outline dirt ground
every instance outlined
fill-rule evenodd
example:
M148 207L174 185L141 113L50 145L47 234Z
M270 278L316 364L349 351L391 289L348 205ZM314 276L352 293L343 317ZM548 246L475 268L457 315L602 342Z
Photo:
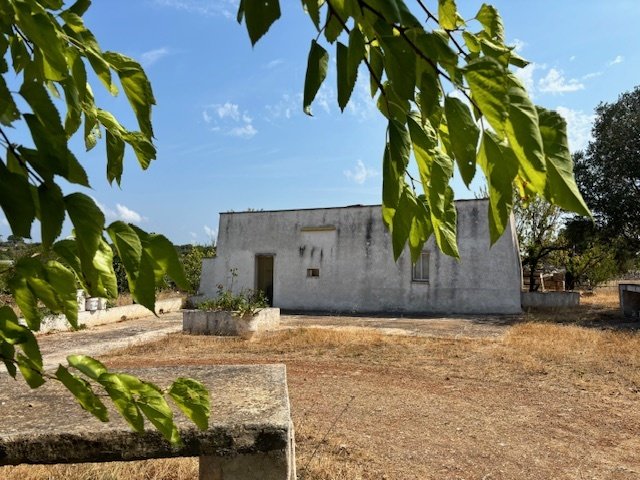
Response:
M101 357L112 368L174 364L286 363L296 435L298 475L301 479L333 480L384 479L639 479L640 473L640 337L635 326L625 321L600 298L570 314L547 313L473 324L469 319L437 320L431 332L417 334L424 325L403 325L410 335L389 335L385 329L401 326L394 321L379 319L351 319L355 323L365 321L365 328L343 325L339 328L330 328L335 319L290 318L288 328L262 340L247 342L227 338L192 336L176 333L156 341L127 348ZM24 467L0 469L0 478L101 478L154 478L196 478L194 459L138 463L120 471L115 465L82 467Z

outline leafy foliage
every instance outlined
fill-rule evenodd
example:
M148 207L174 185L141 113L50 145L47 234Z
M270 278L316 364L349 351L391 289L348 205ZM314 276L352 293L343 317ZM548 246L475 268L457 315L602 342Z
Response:
M640 87L636 87L633 91L624 93L613 103L602 103L596 109L596 117L592 131L593 139L584 152L578 152L574 157L576 166L575 170L577 183L589 206L594 212L597 224L608 235L625 238L636 252L640 250L640 210L637 206L637 199L640 192Z
M486 177L490 195L489 210L491 241L495 242L505 230L513 204L512 185L516 184L520 195L527 198L540 197L564 209L584 215L591 215L574 182L572 161L567 145L566 124L559 114L535 106L512 70L528 65L505 41L503 22L494 6L483 4L471 20L459 13L455 0L438 0L435 11L419 0L410 9L403 0L301 0L319 35L311 42L304 88L303 110L310 115L312 102L326 77L329 52L321 43L336 45L338 101L341 110L347 106L361 63L368 72L372 97L377 97L378 110L389 120L383 158L383 218L393 237L394 257L398 258L408 241L414 261L432 233L439 248L449 255L458 256L456 241L456 215L450 183L456 163L466 185L472 182L479 164ZM253 45L280 16L279 1L241 2L238 21L245 21ZM415 189L417 181L410 174L411 154L420 174L421 193ZM424 23L418 20L413 11L428 20Z
M69 148L70 138L80 132L87 150L94 148L103 134L106 138L106 175L109 182L121 183L126 146L132 149L142 169L146 169L156 157L151 119L151 109L155 102L151 86L141 66L134 60L116 52L103 51L82 18L91 2L79 0L66 9L63 1L0 0L0 150L0 205L12 231L10 238L31 238L34 222L39 221L42 250L16 259L9 269L6 284L28 325L23 327L10 307L0 307L0 358L13 378L19 371L30 387L37 388L48 380L61 381L82 406L104 422L107 418L106 408L93 388L105 389L119 411L135 429L141 430L145 417L171 442L180 443L172 413L160 389L149 383L127 375L108 372L104 366L87 357L69 357L69 368L60 365L54 375L45 372L37 342L32 332L40 328L42 304L53 313L63 313L72 325L77 327L76 287L81 287L92 296L115 298L118 288L113 263L114 253L120 258L134 299L153 311L155 306L155 287L166 275L185 290L188 283L174 247L164 236L146 233L133 225L116 222L105 228L105 217L90 196L78 192L64 193L60 184L91 186L83 166ZM126 129L112 114L97 105L88 79L91 70L110 94L118 95L116 78L136 118L138 130ZM200 394L201 409L192 408L187 412L201 428L206 428L209 398ZM15 126L29 131L32 144L17 144L10 139L10 132ZM180 380L171 395L181 408L191 402ZM59 239L66 216L75 228L73 238ZM74 374L72 369L79 370L85 377Z
M269 304L264 292L257 290L242 290L239 294L235 294L229 289L224 289L223 285L218 285L217 297L215 299L202 302L197 305L197 309L207 311L229 311L240 317L247 315L252 316L259 310L263 308L267 308Z
M560 208L537 197L527 202L515 194L514 214L516 222L516 229L520 250L520 254L523 266L528 267L530 274L530 291L534 291L538 285L534 280L535 272L541 262L554 253L568 249L565 239L559 236L563 212Z

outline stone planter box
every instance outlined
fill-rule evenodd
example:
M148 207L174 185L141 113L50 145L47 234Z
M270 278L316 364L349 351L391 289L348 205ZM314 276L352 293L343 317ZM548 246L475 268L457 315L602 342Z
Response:
M239 336L245 339L250 339L264 332L274 330L278 328L280 323L280 308L263 308L253 315L237 316L234 312L226 311L183 310L183 332L192 334L230 336Z

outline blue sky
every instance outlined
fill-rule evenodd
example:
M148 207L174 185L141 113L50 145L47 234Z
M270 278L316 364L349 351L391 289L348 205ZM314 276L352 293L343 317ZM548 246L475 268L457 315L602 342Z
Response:
M309 43L316 33L297 0L281 0L283 16L253 50L244 27L235 22L237 0L96 0L84 19L106 50L120 51L141 61L151 79L157 101L153 114L158 157L147 172L141 172L131 151L127 152L122 188L108 186L105 176L104 142L86 154L79 139L73 142L75 152L90 174L93 189L88 191L105 212L108 221L120 219L139 224L143 229L165 234L176 243L209 243L215 237L219 212L231 210L301 208L380 203L381 193L381 162L386 124L368 97L368 80L357 85L350 104L342 115L336 103L335 71L333 67L313 106L314 118L303 115L301 100ZM573 0L553 1L493 0L504 18L507 38L532 64L520 73L537 104L558 110L568 121L571 150L583 149L589 138L594 109L600 101L610 102L640 83L640 3L636 0ZM136 127L125 98L110 99L96 82L97 102L114 113L130 128ZM464 18L473 18L482 1L458 1ZM456 180L454 186L457 198L469 198L475 195ZM9 234L6 223L0 219L0 235Z

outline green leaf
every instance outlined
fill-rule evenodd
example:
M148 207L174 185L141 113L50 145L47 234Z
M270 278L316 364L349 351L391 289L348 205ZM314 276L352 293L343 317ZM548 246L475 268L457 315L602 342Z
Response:
M253 1L249 0L241 3L239 7L238 20L241 21L243 13L248 33L252 44L255 45L260 38L267 32L272 24L280 17L281 13L278 0L269 0Z
M16 270L15 274L8 280L8 285L18 306L30 329L34 331L38 331L41 323L41 318L37 306L38 300L30 288L26 278L21 271Z
M537 106L540 131L543 143L547 169L547 187L545 191L545 197L552 203L566 210L575 212L584 216L592 216L581 195L576 184L573 173L573 162L567 142L566 123L562 116L555 112Z
M67 66L64 54L66 49L60 38L58 31L58 24L50 17L46 14L45 10L34 2L17 1L12 3L17 17L17 24L20 29L26 36L42 53L47 64L47 79L56 81L63 80L67 74Z
M5 82L4 77L0 77L0 123L7 126L11 125L12 123L20 118L20 113Z
M436 243L442 252L457 259L460 257L457 245L456 237L457 223L457 213L454 200L454 193L452 187L447 187L444 200L444 215L437 222L433 222L434 216L432 211L432 218L434 235Z
M337 81L338 103L342 112L347 104L352 93L353 85L349 83L348 70L348 47L338 41L336 48L337 48L336 60L337 68Z
M59 186L52 182L44 182L38 188L38 192L40 208L41 234L43 247L47 250L60 234L65 217L65 205L62 192Z
M384 151L383 163L383 190L382 194L383 212L383 219L388 228L392 231L393 223L393 217L399 201L401 189L404 184L404 172L397 169L397 165L392 161L388 143Z
M320 11L318 3L318 0L302 0L305 9L311 18L317 30L320 30Z
M0 358L3 362L10 376L15 379L17 374L17 369L14 363L15 351L15 347L7 342L5 341L0 341Z
M337 67L338 89L338 102L342 112L346 106L353 91L357 78L358 70L359 66L365 55L365 46L363 37L359 29L353 28L349 35L349 44L348 48L339 42L337 45Z
M97 282L98 296L102 297L116 298L118 294L117 289L117 281L113 265L113 251L107 242L101 237L100 240L99 247L93 259L93 267L97 275L98 284Z
M72 269L76 277L76 280L80 282L85 290L86 286L82 272L82 267L77 254L77 245L75 239L65 239L57 242L53 245L53 250L59 257L65 261L68 266Z
M507 81L507 70L496 60L489 57L481 57L469 62L463 71L471 90L473 100L500 138L505 136L505 123L507 119L509 99Z
M77 369L90 378L97 381L101 375L108 372L106 367L99 361L85 355L71 355L67 357L69 365Z
M371 68L370 75L370 85L371 97L373 98L378 90L379 86L382 82L382 78L384 65L384 58L381 49L370 45L369 48L369 63Z
M34 258L24 257L17 261L15 265L16 273L26 280L28 287L39 300L48 308L54 312L59 312L62 310L57 292L52 285L48 282L45 271L40 261Z
M125 146L124 142L121 137L114 135L107 129L106 136L107 160L107 179L111 185L114 179L120 185L121 178L123 171L124 150Z
M10 47L13 66L15 73L17 74L24 70L31 61L31 57L26 47L22 38L17 36L11 37L11 42Z
M391 120L388 125L389 139L389 148L392 161L398 166L398 171L404 172L408 165L411 148L410 140L408 130L404 125L397 121Z
M454 0L438 0L438 12L439 22L441 27L446 30L455 30L459 24L459 16L457 10L456 5Z
M306 114L311 116L311 105L320 87L326 78L328 66L328 52L314 40L312 40L309 54L305 80L304 90L303 107Z
M123 222L118 221L111 224L107 229L109 235L123 264L132 295L136 302L144 306L153 311L155 303L155 279L153 265L146 255L143 256L142 244L135 230Z
M20 371L29 387L33 389L37 388L45 383L42 373L42 365L39 366L30 359L19 353L16 356L16 360Z
M463 31L462 34L465 44L469 50L471 54L478 54L481 50L481 46L480 41L477 36L467 31Z
M3 210L10 227L13 234L22 237L31 238L31 225L35 217L36 212L28 181L25 177L19 174L9 172L4 163L0 161L0 206Z
M74 193L64 197L65 204L70 218L75 230L77 247L77 253L82 265L83 269L89 269L93 264L94 258L99 247L105 220L104 215L100 209L91 198L84 194L80 193Z
M44 265L44 269L47 281L56 293L58 303L62 312L73 328L77 328L78 308L76 296L75 279L74 273L57 261L51 260Z
M394 257L395 261L399 258L409 237L415 213L415 199L412 191L405 185L400 196L393 220L393 226L391 230L392 234L392 242Z
M445 113L451 140L451 147L453 151L463 180L466 186L469 186L475 174L476 162L476 152L478 144L479 134L479 130L472 117L468 106L458 98L447 96L445 99Z
M77 0L73 5L66 10L66 12L72 13L76 15L81 16L85 13L91 4L91 0Z
M136 403L139 408L149 420L160 432L164 437L174 445L181 445L182 441L180 437L179 432L173 420L173 413L162 394L155 388L151 384L143 382L141 386L135 391L139 396Z
M416 75L416 55L406 40L400 37L392 36L386 36L380 39L384 54L384 65L390 82L394 90L400 98L410 100L414 98Z
M327 9L327 18L325 23L324 32L325 37L328 42L332 44L334 43L343 31L343 26L344 22L330 9Z
M136 389L141 382L135 377L129 375L117 373L103 373L97 380L106 390L113 402L116 408L122 416L136 432L141 433L144 431L144 418L133 397L132 388Z
M489 218L490 236L492 245L498 240L507 227L513 203L513 183L518 171L518 162L512 150L506 146L500 146L497 138L489 132L485 131L482 136L478 157L478 163L483 170L487 179L489 194Z
M210 402L209 393L203 384L195 380L188 378L178 378L172 384L168 392L173 400L187 417L196 424L199 429L204 431L207 430L210 416Z
M108 422L108 412L105 406L99 398L93 391L89 383L77 376L72 374L63 366L59 365L55 375L74 396L83 409L89 412L103 422Z
M150 234L132 225L132 227L140 239L143 250L151 261L156 281L157 282L161 281L165 275L170 277L180 288L187 290L189 285L185 275L184 270L175 247L166 237L158 234Z
M440 101L442 94L437 72L428 64L422 71L419 82L419 105L423 123L428 120L434 125L438 125L440 122L439 118L442 112L442 107Z
M414 206L415 210L409 236L409 243L412 262L415 263L419 258L423 248L424 244L433 233L433 229L430 218L430 213L428 210L426 199L424 195L420 195L417 199L416 205Z
M502 20L496 8L487 4L483 4L477 14L475 18L483 25L484 31L488 34L490 38L494 38L501 43L504 43L504 28Z
M540 194L544 194L546 183L546 171L542 140L540 132L538 115L535 107L529 98L525 89L514 75L509 76L509 94L508 119L506 123L506 132L510 145L519 161L520 169L520 175L528 182L528 186L534 191Z
M155 102L150 82L140 64L132 59L123 55L112 52L104 52L104 59L117 71L120 81L131 106L135 114L142 133L149 139L153 138L153 133L151 121L151 109ZM273 0L263 0L259 2L249 2L256 5L275 1Z

